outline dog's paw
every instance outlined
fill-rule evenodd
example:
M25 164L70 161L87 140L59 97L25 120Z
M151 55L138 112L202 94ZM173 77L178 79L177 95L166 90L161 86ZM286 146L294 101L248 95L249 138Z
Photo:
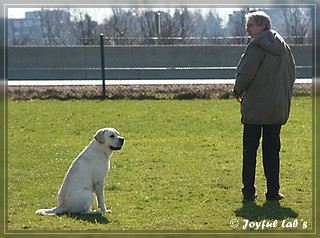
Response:
M107 210L100 210L101 213L112 213L112 211L110 210L105 209Z

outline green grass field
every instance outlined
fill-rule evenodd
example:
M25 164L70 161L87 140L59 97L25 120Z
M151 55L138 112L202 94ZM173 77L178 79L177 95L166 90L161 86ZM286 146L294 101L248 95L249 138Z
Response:
M257 162L256 186L259 197L255 203L243 204L241 192L242 142L242 125L240 121L239 104L234 100L113 100L79 100L59 101L55 100L8 102L8 187L7 192L8 232L22 231L26 232L33 231L91 230L108 231L167 231L171 232L184 231L216 232L220 231L237 232L242 231L246 220L252 222L265 221L271 223L277 221L276 227L263 229L285 232L309 232L313 231L312 174L312 97L293 98L290 120L282 129L281 168L281 191L287 197L279 203L265 201L265 183L260 152ZM115 127L126 140L123 150L114 152L111 161L111 169L106 182L106 207L114 212L100 216L67 215L57 216L35 216L35 210L42 208L50 208L55 206L57 193L67 170L73 160L91 140L95 132L101 127ZM234 228L229 225L232 219L237 219L239 226Z

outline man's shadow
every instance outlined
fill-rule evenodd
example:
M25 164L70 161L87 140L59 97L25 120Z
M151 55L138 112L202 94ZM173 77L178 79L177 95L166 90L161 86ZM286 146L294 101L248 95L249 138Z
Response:
M298 215L298 213L287 207L282 207L279 202L280 201L266 201L262 206L258 206L255 202L243 202L243 206L240 208L235 210L234 212L237 217L241 217L250 221L259 221L268 219L273 220L282 220L286 218L296 218Z

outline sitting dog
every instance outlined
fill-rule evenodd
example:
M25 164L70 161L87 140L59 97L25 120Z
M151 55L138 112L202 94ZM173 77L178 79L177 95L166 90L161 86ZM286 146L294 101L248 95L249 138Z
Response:
M104 186L106 177L110 167L110 156L114 150L120 150L124 144L124 140L114 128L105 128L97 131L93 139L90 143L78 156L73 162L66 174L61 187L58 193L58 199L57 197L58 206L51 209L41 209L36 211L36 215L51 215L65 213L98 214L107 213L112 211L106 209L104 198ZM100 210L91 210L91 207L94 201L93 191L95 192Z

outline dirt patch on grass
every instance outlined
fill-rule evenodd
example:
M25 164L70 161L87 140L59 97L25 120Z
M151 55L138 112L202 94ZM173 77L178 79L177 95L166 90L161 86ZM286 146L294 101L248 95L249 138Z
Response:
M166 99L210 99L212 98L227 99L232 97L232 93L233 85L231 84L218 85L208 84L196 84L180 85L165 84L161 85L117 85L107 86L106 91L106 99L134 99L138 100L151 99L159 100ZM102 86L10 86L8 89L8 97L13 100L51 99L65 100L74 99L102 99ZM312 96L312 84L295 84L293 92L294 96Z

